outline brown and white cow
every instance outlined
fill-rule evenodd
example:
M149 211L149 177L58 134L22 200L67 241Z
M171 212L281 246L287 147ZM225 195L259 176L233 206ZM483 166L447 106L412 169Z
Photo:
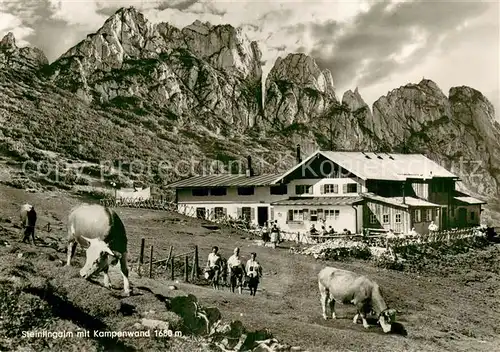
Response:
M360 316L364 327L369 328L366 316L372 311L376 313L378 317L378 322L381 326L384 332L387 333L391 331L391 326L395 319L396 310L388 308L382 296L378 284L365 276L346 270L330 267L326 267L318 273L318 282L321 299L323 318L327 320L326 307L329 302L332 319L335 319L335 302L346 304L354 304L357 308L357 314L354 316L353 323L357 323Z
M88 246L86 250L86 262L79 274L84 278L87 279L101 272L104 272L104 284L107 288L111 288L108 271L110 265L116 265L119 261L124 283L124 291L126 296L130 296L130 284L128 278L127 255L127 240L126 231L123 223L116 212L109 208L99 205L95 205L83 204L73 209L68 218L68 246L67 261L66 265L69 266L76 249L78 243L83 246Z
M20 217L21 227L24 231L23 242L26 242L29 238L31 236L33 244L35 245L35 229L37 218L37 214L35 210L33 205L25 203L21 206L20 211Z

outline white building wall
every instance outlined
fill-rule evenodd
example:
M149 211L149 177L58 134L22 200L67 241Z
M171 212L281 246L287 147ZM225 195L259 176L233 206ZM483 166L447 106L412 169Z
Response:
M290 181L288 185L288 192L289 196L317 197L328 196L355 196L359 193L343 193L343 185L350 183L361 183L361 192L367 192L367 189L363 180L358 180L351 178L325 178L323 179L298 179ZM295 185L313 185L313 194L304 194L300 195L295 193L296 189ZM321 187L326 184L334 184L338 185L338 193L331 193L321 194Z
M182 189L178 190L178 196L177 203L196 204L211 204L225 202L231 202L244 204L259 203L268 204L275 201L286 199L290 196L291 189L288 185L288 194L282 195L270 195L270 186L262 186L256 187L253 195L238 195L237 188L227 188L227 193L223 196L215 196L211 195L205 196L193 196L191 189Z
M141 188L133 189L135 188L127 188L117 189L116 192L116 199L125 198L123 199L134 200L147 200L151 198L151 189L152 188L148 187L143 189Z
M267 208L267 220L269 220L272 215L271 213L269 204L261 203L240 203L228 202L206 203L199 202L197 203L191 202L193 203L178 203L178 211L183 214L194 217L198 216L196 210L198 208L204 208L208 219L208 214L212 214L215 213L215 208L219 207L224 209L224 215L232 218L237 219L241 214L241 208L246 207L250 208L250 222L254 225L258 225L259 215L259 207L263 207Z
M293 206L283 205L281 206L274 206L274 219L277 220L279 226L282 231L291 232L297 232L304 233L308 232L313 224L315 224L316 229L320 230L323 225L323 223L327 230L330 225L337 232L342 232L345 228L349 230L353 233L356 233L356 225L358 225L357 230L360 231L362 224L362 208L358 206L357 217L356 216L356 212L353 207L349 205L341 206L307 206L303 205L299 206ZM302 209L315 210L319 209L326 210L339 210L339 215L338 219L327 220L324 222L320 220L316 221L305 220L301 222L288 221L288 213L289 209Z

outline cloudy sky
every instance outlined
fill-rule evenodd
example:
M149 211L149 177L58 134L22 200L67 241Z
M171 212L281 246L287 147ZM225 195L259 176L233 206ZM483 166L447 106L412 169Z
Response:
M0 36L12 30L19 45L33 45L43 50L51 61L101 26L107 18L119 8L133 6L142 11L153 22L168 22L182 28L198 19L215 24L230 24L243 27L250 38L259 41L268 70L278 56L284 56L289 52L304 52L313 56L321 67L331 69L339 97L346 90L358 87L363 98L370 105L382 95L393 89L411 82L418 83L423 77L434 80L446 94L451 86L467 85L480 90L495 106L497 118L500 114L499 63L499 21L500 13L498 0L483 1L445 0L408 1L340 0L309 1L305 0L279 1L239 0L165 0L0 0Z

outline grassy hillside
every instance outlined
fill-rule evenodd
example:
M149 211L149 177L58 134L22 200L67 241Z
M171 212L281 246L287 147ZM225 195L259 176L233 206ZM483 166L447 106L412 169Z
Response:
M94 284L81 279L77 269L83 264L84 252L79 248L72 268L61 267L64 260L65 217L70 208L81 200L58 193L27 193L0 185L0 231L3 241L0 247L0 278L2 282L2 315L9 318L0 320L0 342L2 351L30 345L33 351L65 351L83 348L87 351L162 350L166 348L173 351L206 351L210 348L207 340L201 338L197 332L200 327L193 320L186 295L195 295L203 307L217 307L221 312L224 324L238 320L251 332L270 330L278 340L312 351L486 351L495 350L498 345L498 328L493 322L498 320L497 298L500 270L494 259L498 254L498 247L478 249L452 257L430 258L418 273L412 273L382 270L365 261L327 262L288 252L288 244L276 250L262 247L227 230L210 231L200 226L200 221L171 213L136 209L117 209L129 232L129 265L135 269L138 258L141 238L145 238L147 247L154 245L154 258L166 258L170 245L174 246L174 254L190 250L195 243L199 246L202 265L212 245L218 245L227 257L235 246L241 247L243 259L247 259L251 251L255 251L264 269L264 276L256 297L251 297L246 290L243 295L233 294L227 290L215 291L208 287L170 281L164 269L155 269L155 279L139 278L132 269L131 282L136 296L122 298L122 281L116 267L109 273L115 290L107 290L102 285L102 276ZM337 321L324 321L321 316L316 279L317 272L327 264L369 275L381 285L386 303L398 310L398 320L406 329L408 336L386 335L376 326L367 331L359 324L353 326L354 306L337 304ZM120 338L115 340L102 338L24 339L18 335L25 331L137 330L142 328L142 318L167 321L173 329L180 329L189 339ZM37 235L41 240L38 247L18 243L17 207L24 200L37 205L40 217ZM237 342L238 333L225 335L234 346ZM41 228L51 221L53 229L49 234ZM179 290L168 289L173 283ZM233 323L233 329L240 325Z
M293 160L289 144L284 139L278 142L274 139L262 140L253 136L234 137L226 139L192 122L179 127L170 120L166 111L144 105L140 108L122 101L112 105L90 105L76 96L31 76L2 72L0 78L2 85L0 92L0 157L11 166L17 167L18 171L23 167L30 172L20 172L38 182L46 183L47 179L54 181L59 186L66 184L89 184L88 176L95 181L101 174L100 164L106 166L105 179L118 179L111 174L121 171L126 178L160 186L179 177L187 177L192 172L200 172L201 162L208 166L210 161L218 160L227 166L230 160L243 160L244 155L253 154L257 169L261 164L257 162L259 158L265 159L263 171L272 164L283 154L289 153L288 161ZM71 168L78 174L88 175L75 180L74 172L66 175ZM191 165L177 162L189 160ZM107 169L111 165L114 171Z

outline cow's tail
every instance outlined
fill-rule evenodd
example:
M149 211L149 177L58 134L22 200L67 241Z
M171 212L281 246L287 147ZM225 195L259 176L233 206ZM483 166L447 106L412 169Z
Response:
M323 284L321 277L318 277L318 287L319 291L322 296L324 295L328 295L329 294L329 290L327 286Z
M76 233L74 224L71 220L70 223L68 227L68 236L67 238L68 242L75 242L76 240L76 238L75 233Z

